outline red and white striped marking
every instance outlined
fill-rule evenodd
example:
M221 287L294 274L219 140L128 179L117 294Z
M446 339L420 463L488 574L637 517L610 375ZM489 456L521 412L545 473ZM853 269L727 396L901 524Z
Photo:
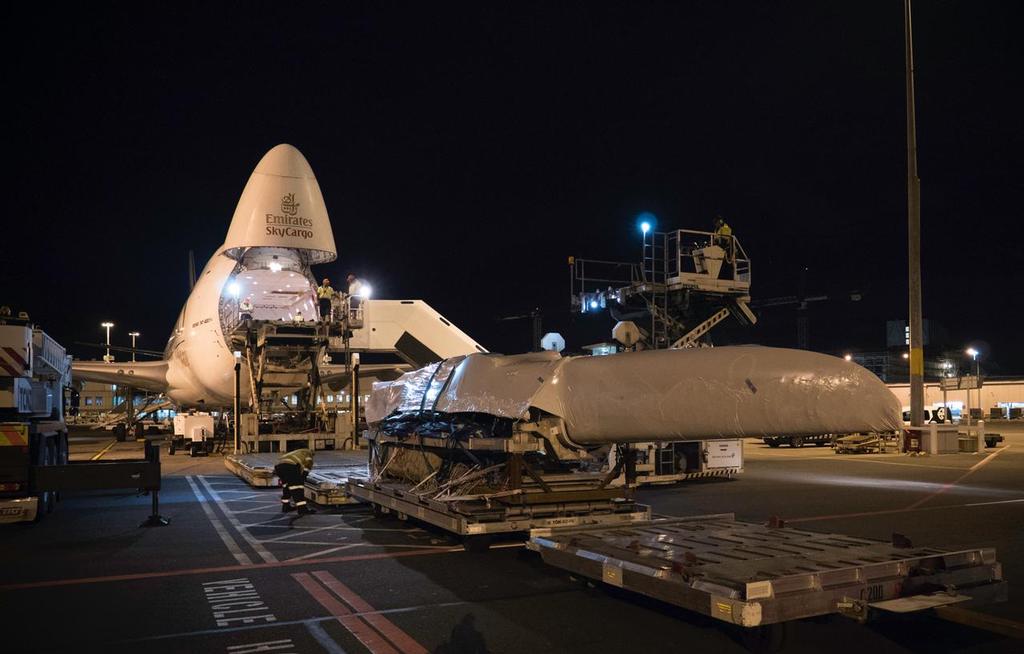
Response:
M29 365L25 356L14 347L5 346L0 349L0 370L12 376L17 377L25 376L29 369Z

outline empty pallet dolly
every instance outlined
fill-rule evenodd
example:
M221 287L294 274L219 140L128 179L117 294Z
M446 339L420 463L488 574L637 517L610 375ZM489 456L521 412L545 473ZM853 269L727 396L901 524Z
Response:
M912 546L906 538L895 536L893 542L736 521L731 513L683 518L658 519L629 525L562 528L535 530L527 544L549 564L579 576L597 580L730 623L746 627L760 627L808 617L837 613L864 620L872 610L900 613L952 604L966 606L1006 600L1006 585L993 548L946 549Z

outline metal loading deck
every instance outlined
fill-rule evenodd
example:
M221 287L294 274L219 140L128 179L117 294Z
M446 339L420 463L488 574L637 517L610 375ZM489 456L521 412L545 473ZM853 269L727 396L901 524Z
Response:
M587 525L623 525L650 519L650 508L625 498L608 498L598 493L575 492L550 493L562 497L561 501L546 499L535 502L522 501L532 495L482 498L476 497L458 497L436 498L416 493L417 488L410 484L350 479L347 490L352 496L403 518L411 517L462 536L472 536L524 532L539 528Z
M307 476L304 485L304 493L307 499L323 506L333 506L357 503L356 499L348 493L349 480L365 480L368 476L367 463L357 462L357 458L362 458L366 454L347 451L327 451L317 453L314 467ZM275 453L256 453L254 454L233 454L225 456L224 460L226 468L251 486L257 488L278 487L278 480L274 473L274 467L281 455Z
M743 627L755 627L837 612L865 620L869 609L904 612L955 603L985 603L1006 600L1006 586L993 548L950 550L926 547L899 547L884 541L739 522L730 513L688 518L659 519L627 525L545 529L532 532L527 547L540 553L545 563Z

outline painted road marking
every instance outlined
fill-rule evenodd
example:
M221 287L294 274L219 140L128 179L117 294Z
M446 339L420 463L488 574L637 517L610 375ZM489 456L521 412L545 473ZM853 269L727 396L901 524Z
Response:
M291 638L271 641L240 645L229 645L226 650L229 654L257 654L263 652L298 652ZM332 654L336 651L328 649Z
M344 545L294 557L287 560L290 561L298 561L318 557L341 550L350 549L360 546L363 543L350 543Z
M250 625L241 627L197 630L186 632L178 632L145 636L115 641L118 644L141 643L153 641L161 641L233 633L241 633L271 629L277 629L299 625L319 624L330 621L336 621L337 617L331 616L281 621L275 623ZM442 609L467 606L467 601L453 601L394 608L375 612L385 615L411 613L421 611L433 612Z
M276 501L272 503L263 503L253 507L233 511L234 514L251 513L280 513L280 502Z
M202 495L201 492L191 476L186 476L185 478L195 495L198 502L219 536L231 553L236 559L240 565L252 565L252 560L242 551L237 542L230 534L227 529L214 512Z
M961 466L934 465L883 460L864 458L860 456L852 456L848 457L839 455L834 455L830 457L807 457L807 460L838 461L843 461L851 463L869 463L900 466L918 468L948 470L966 470Z
M263 560L265 562L270 563L277 562L277 558L263 547L259 540L253 537L228 508L218 493L206 479L200 474L198 478L212 498L218 504L228 520Z
M356 612L362 615L362 619L380 633L405 654L428 654L426 649L384 616L377 612L371 605L327 571L314 571L312 575Z
M305 623L306 628L317 642L330 654L345 654L345 652L336 641L334 641L319 623L310 621Z
M432 549L419 549L396 552L375 552L322 558L315 561L292 561L261 563L255 563L251 565L234 565L187 569L171 571L161 571L81 578L16 583L0 586L0 591L7 591L34 588L55 587L161 578L241 571L248 572L254 570L271 569L306 565L400 558L438 554L465 553L461 546L446 547L440 546Z
M227 580L206 582L202 584L204 592L218 627L229 627L276 622L276 617L259 595L251 581L247 577Z
M115 438L101 450L90 458L91 461L99 460L102 456L110 450L117 442L116 438Z
M1024 503L1024 498L1020 499L1004 500L938 506L894 509L886 509L874 511L816 516L800 518L785 518L784 523L789 524L846 518L852 518L894 514L914 512L946 510L950 509L996 505Z
M291 576L319 603L328 611L373 654L399 654L397 650L363 620L351 615L351 610L336 599L322 586L306 573L296 573Z
M939 489L930 494L923 497L907 507L909 509L916 508L936 497L944 493L974 473L982 468L1003 452L1010 449L1009 445L990 454L967 470L965 473L952 482L944 485Z
M301 531L297 530L280 536L276 536L272 538L265 539L261 539L261 542L270 542L283 541L293 536L305 536L317 532L332 530L337 531L334 525L328 525L330 526L318 527ZM342 536L339 538L347 538Z

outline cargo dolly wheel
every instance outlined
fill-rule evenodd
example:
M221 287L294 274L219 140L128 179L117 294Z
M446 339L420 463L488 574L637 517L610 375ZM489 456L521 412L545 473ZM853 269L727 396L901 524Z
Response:
M790 446L793 448L801 448L803 445L803 436L793 436L790 440Z

